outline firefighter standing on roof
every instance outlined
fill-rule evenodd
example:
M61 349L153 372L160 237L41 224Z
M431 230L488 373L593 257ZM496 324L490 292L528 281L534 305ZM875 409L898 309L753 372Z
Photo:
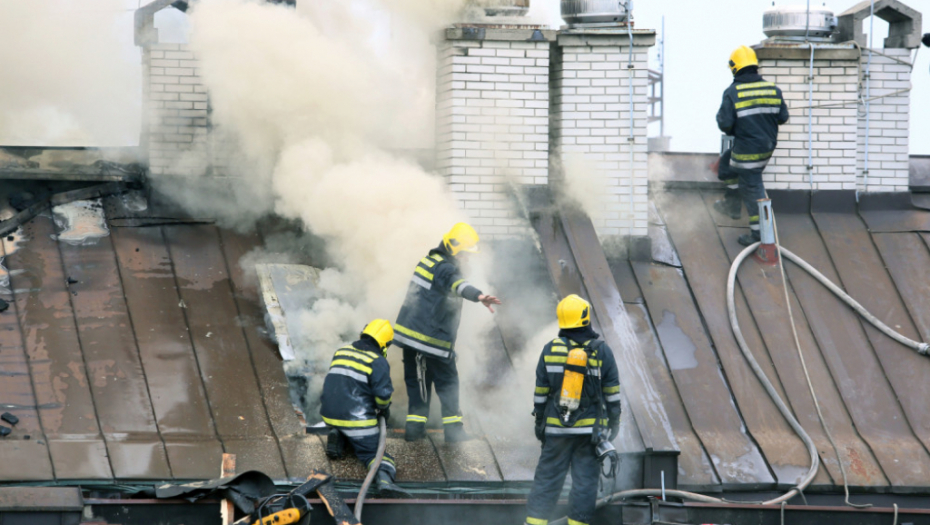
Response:
M463 299L482 303L493 313L493 305L501 303L496 297L484 294L462 277L458 261L469 253L477 251L478 234L469 224L457 223L443 238L442 242L417 264L406 297L395 324L394 342L403 349L404 374L409 400L405 437L408 442L424 438L433 384L441 402L444 434L446 442L455 442L469 439L463 428L463 421L459 406L459 382L454 349L460 318Z
M330 426L326 452L328 456L335 459L343 456L347 440L352 447L358 459L368 468L374 462L378 447L380 430L378 424L378 416L387 419L393 393L390 369L386 356L394 334L389 320L377 319L368 324L357 341L336 351L323 386L321 414L325 423ZM410 495L394 484L396 473L395 462L391 454L385 453L373 488L382 497L405 497Z
M717 176L728 185L724 199L715 202L714 207L717 211L734 219L741 218L742 203L745 203L749 216L751 233L739 237L740 244L747 246L760 240L758 200L766 197L761 174L776 149L778 127L788 121L789 113L780 89L773 82L766 82L759 74L756 53L748 46L742 46L732 53L729 64L735 80L724 92L722 103L716 116L719 129L726 134L734 136L733 148L723 154Z
M621 409L620 385L617 367L612 351L590 326L591 308L587 301L574 294L563 299L556 308L560 330L557 338L544 347L537 366L534 399L535 433L543 445L528 501L526 524L531 525L545 525L558 500L566 475L571 467L572 479L568 519L569 525L587 525L594 516L600 470L596 447L602 440L612 441L619 432Z

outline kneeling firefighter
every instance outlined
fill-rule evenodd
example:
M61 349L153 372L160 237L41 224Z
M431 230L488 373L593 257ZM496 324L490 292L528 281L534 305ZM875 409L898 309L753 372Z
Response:
M534 408L536 437L542 442L542 449L528 502L526 524L531 525L545 525L562 489L566 475L571 467L572 479L568 520L569 525L585 525L590 523L595 511L601 463L609 457L615 470L617 462L616 451L610 443L619 433L621 406L620 386L617 366L611 349L590 326L591 308L587 301L574 294L566 297L558 304L557 315L560 329L558 337L544 347L537 366Z
M343 457L346 440L350 444L359 460L368 468L375 460L379 442L378 417L388 418L393 392L389 363L386 358L394 333L389 321L377 318L366 326L357 341L336 351L324 382L322 397L321 414L325 423L331 427L328 438L326 452L330 458ZM374 491L384 497L408 497L408 493L395 484L396 471L394 458L386 452L378 472Z

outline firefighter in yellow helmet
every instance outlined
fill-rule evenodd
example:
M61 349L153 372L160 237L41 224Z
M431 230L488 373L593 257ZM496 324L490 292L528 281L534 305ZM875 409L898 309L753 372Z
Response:
M325 379L321 401L321 414L325 423L330 427L326 451L328 456L335 459L344 455L346 440L350 444L359 460L368 468L375 459L379 442L378 417L388 418L393 391L389 365L386 356L394 335L390 322L383 319L372 320L364 329L358 340L336 351ZM395 484L396 470L394 458L385 451L373 488L381 497L408 497L408 493Z
M528 499L526 524L545 525L561 493L565 478L570 468L572 473L572 488L569 500L568 523L576 525L587 525L594 516L602 456L598 451L608 456L613 449L611 443L619 432L621 409L620 385L617 367L612 351L591 327L591 307L587 301L574 294L566 297L557 305L557 316L560 329L558 337L545 345L537 365L534 407L536 437L542 442L542 450L535 473L533 486Z
M478 250L479 235L471 226L465 223L457 223L444 235L441 243L418 262L409 285L407 295L395 324L394 342L403 349L404 373L409 402L405 436L406 440L413 441L424 437L433 385L442 405L443 428L446 442L457 442L469 439L463 428L463 421L459 406L459 382L455 359L455 343L460 320L463 299L481 303L493 313L493 306L502 302L495 297L485 294L465 279L459 268L460 259Z
M724 93L722 103L716 116L719 129L725 134L734 136L733 147L722 155L718 170L718 178L728 184L724 199L715 202L714 207L717 211L734 219L741 218L744 203L749 214L750 234L739 236L739 242L747 246L760 240L758 200L766 197L762 179L762 172L775 151L779 126L788 122L789 113L781 91L774 83L765 81L759 74L757 56L752 48L741 46L732 53L728 65L734 76L733 82Z

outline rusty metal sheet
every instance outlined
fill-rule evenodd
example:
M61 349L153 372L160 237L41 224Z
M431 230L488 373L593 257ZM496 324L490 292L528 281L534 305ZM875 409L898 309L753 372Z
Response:
M920 340L930 341L930 282L927 278L927 273L930 266L930 250L919 234L911 233L899 234L871 234L880 252L883 260L920 334Z
M645 449L657 451L677 451L678 447L663 404L650 375L629 318L626 313L613 275L592 223L586 216L562 210L561 215L564 232L570 246L596 316L600 325L603 337L614 353L619 371L622 390L642 439Z
M236 454L236 463L238 471L257 470L263 472L274 480L286 480L288 477L284 467L282 454L277 440L272 436L261 438L232 438L224 436L223 443L226 453Z
M448 444L437 434L429 434L429 438L433 444L446 477L451 482L499 482L503 480L488 442L482 439L475 439L460 443Z
M859 433L870 446L885 474L895 490L907 490L925 485L930 476L930 460L925 449L913 434L856 314L830 292L805 272L794 265L788 263L786 270L819 346ZM781 214L778 220L781 243L835 282L840 282L812 218L805 214Z
M698 310L691 299L691 294L681 269L651 263L635 262L633 267L673 377L696 433L703 443L713 462L724 489L735 486L771 487L776 483L761 453L747 433L721 372L707 335L704 331Z
M803 442L790 427L750 367L738 346L732 332L727 309L726 290L730 261L719 238L711 216L705 208L701 194L693 192L675 192L667 195L663 211L676 248L682 261L691 288L725 374L727 383L750 434L754 438L781 486L795 486L810 468L810 456ZM740 323L748 345L763 371L784 399L785 395L771 362L768 350L762 342L741 292L737 291L735 297Z
M231 440L265 446L260 440L271 434L271 428L266 411L260 401L261 395L251 357L242 331L237 325L238 314L224 256L215 227L203 225L173 226L164 228L169 254L173 262L184 310L215 425L228 453ZM275 478L284 476L283 460L276 444L272 441L275 450L267 453L256 451L253 457L257 460L267 459L267 463L251 464L250 468L262 471ZM239 450L240 454L246 455L246 450Z
M61 240L59 245L78 330L78 336L84 356L99 423L107 441L110 461L115 477L127 479L167 479L171 477L164 445L159 435L131 322L127 309L113 246L108 236L86 239L77 244ZM62 224L57 224L58 237L62 238Z
M276 347L267 336L263 336L260 332L265 330L264 311L261 307L256 279L254 275L249 276L246 272L252 272L252 268L244 269L241 265L242 258L252 250L261 246L261 239L257 233L241 234L227 230L219 230L220 237L234 291L235 302L239 312L238 321L246 341L255 369L263 403L276 439L280 442L285 436L301 435L306 431L298 420L290 400L289 387L284 373L283 364ZM290 477L306 477L307 471L285 462L285 467Z
M571 294L586 295L580 274L574 264L574 256L565 238L565 234L562 224L557 215L550 213L539 213L531 219L542 248L551 280L560 298Z
M188 479L214 476L218 459L222 453L222 446L218 440L187 327L170 259L160 227L150 228L113 228L111 232L126 302L133 325L156 420L165 443L169 461L175 478Z
M886 263L879 254L868 231L857 216L850 214L824 214L814 214L815 221L847 292L859 301L864 307L903 335L915 340L921 339L907 309L886 269ZM930 398L930 360L886 336L870 324L862 320L866 333L914 433L926 448L930 447L930 413L927 409L925 400ZM924 281L930 274L930 267L923 270Z
M0 314L0 412L9 412L20 419L14 427L4 423L12 432L0 441L0 480L49 480L54 479L50 458L40 421L28 363L24 349L17 313L17 305L11 293L4 293L3 289L8 287L8 283L3 282L5 273L2 267L2 257L16 249L15 244L2 239L0 243L0 297L10 303L8 309Z
M862 218L868 226L869 230L874 233L911 232L930 231L930 211L914 205L910 193L891 193L889 194L864 194L860 200L859 211Z
M112 479L112 473L96 416L96 412L88 383L84 359L76 333L75 321L58 248L53 238L55 232L51 217L43 213L22 228L24 241L18 250L6 259L6 265L12 272L11 282L22 329L42 425L47 437L56 479Z
M749 258L741 267L736 276L767 347L780 350L769 353L786 395L785 400L817 446L822 463L836 484L842 483L842 474L831 444L824 431L806 381L800 359L797 354L784 300L781 276L777 266L762 265ZM846 463L848 483L854 487L876 487L887 486L888 482L869 447L859 436L843 402L795 295L791 291L792 310L805 360L825 421ZM722 227L719 232L731 261L743 250L736 240L745 230ZM819 486L829 482L822 469L812 483Z
M647 310L643 304L627 304L627 309L646 361L669 418L669 422L675 434L676 441L681 451L678 460L678 486L692 490L719 490L720 481L703 445L694 430L683 405L679 392L669 371Z

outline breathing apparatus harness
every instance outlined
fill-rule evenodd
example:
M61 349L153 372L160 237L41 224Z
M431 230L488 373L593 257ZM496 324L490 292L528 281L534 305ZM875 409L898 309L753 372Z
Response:
M597 359L598 350L589 346L590 340L580 345L566 336L560 338L569 349L563 373L563 378L557 405L562 423L567 424L573 412L580 408L585 377L589 377L595 383L597 412L592 432L592 444L595 448L595 454L601 466L601 474L608 479L615 479L619 464L619 457L614 446L609 440L609 430L602 423L606 418L606 400L603 393L600 365L602 360ZM593 367L597 369L597 373L588 375L588 370ZM598 364L592 366L592 359Z

